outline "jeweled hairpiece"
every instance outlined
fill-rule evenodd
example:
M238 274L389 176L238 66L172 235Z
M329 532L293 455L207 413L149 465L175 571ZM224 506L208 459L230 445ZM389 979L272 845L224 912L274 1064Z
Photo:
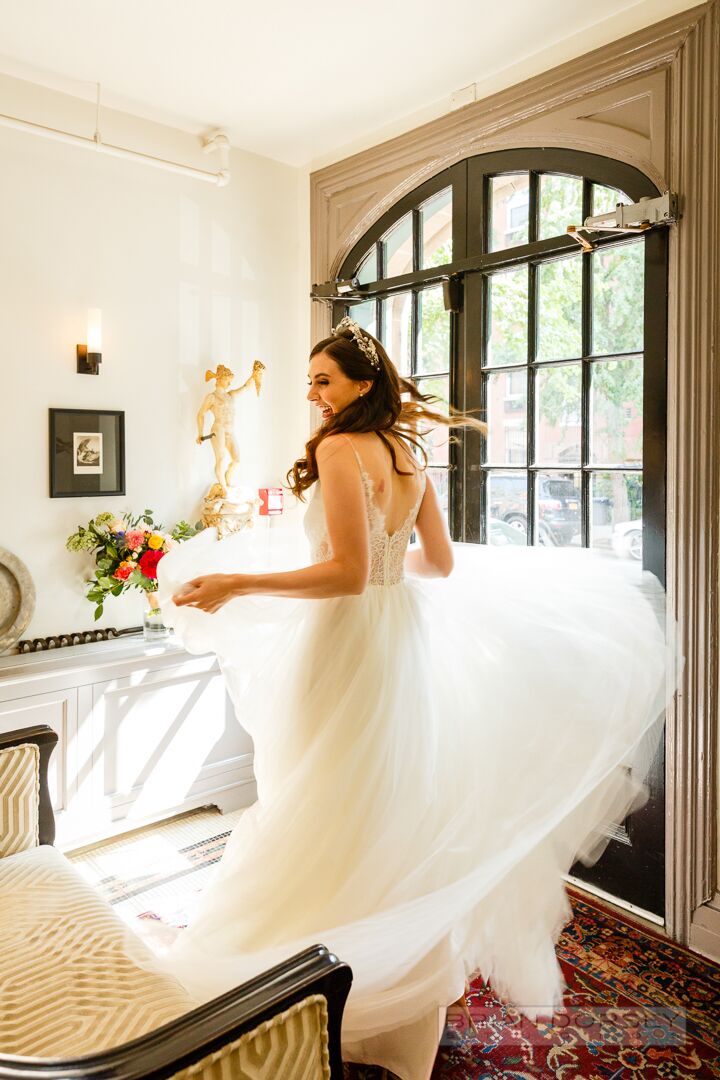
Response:
M369 361L376 369L380 370L380 362L374 342L369 338L364 335L362 329L359 324L346 315L341 320L332 330L332 334L336 335L345 328L350 330L359 348L367 357Z

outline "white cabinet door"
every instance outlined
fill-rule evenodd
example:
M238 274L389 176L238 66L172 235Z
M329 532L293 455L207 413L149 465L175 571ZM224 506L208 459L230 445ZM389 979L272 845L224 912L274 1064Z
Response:
M147 667L93 686L94 804L97 815L93 830L98 834L119 831L156 818L203 805L216 804L224 811L251 804L257 798L252 767L252 741L237 721L215 658L206 656L158 669Z
M75 686L65 689L0 702L0 731L4 732L36 725L48 725L58 734L58 743L50 759L49 770L49 786L57 827L56 843L61 846L85 834L92 819L92 758L93 754L89 712L90 694L82 695Z

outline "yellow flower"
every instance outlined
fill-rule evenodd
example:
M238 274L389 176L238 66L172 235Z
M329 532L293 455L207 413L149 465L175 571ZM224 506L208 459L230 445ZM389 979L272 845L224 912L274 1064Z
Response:
M161 534L154 533L150 535L147 541L148 547L154 550L159 550L163 546L164 542L164 538Z

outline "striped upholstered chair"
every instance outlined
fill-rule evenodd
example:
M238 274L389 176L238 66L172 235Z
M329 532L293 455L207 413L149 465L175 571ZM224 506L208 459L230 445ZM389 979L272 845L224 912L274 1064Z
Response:
M57 738L51 728L37 727L0 735L0 1080L54 1080L167 1078L209 1080L338 1080L343 1076L340 1048L341 1018L352 977L350 969L318 944L219 998L197 1008L176 980L138 968L126 953L128 927L53 845L54 823L47 785L47 764ZM141 957L143 948L139 941L134 950Z

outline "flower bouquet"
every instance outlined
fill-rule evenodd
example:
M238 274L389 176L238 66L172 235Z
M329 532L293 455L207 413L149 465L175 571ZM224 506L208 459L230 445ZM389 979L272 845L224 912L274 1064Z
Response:
M183 520L169 532L164 532L161 525L156 525L151 511L147 509L135 518L127 512L121 519L109 512L100 513L85 526L81 526L66 540L66 548L71 551L86 551L95 554L96 569L94 577L87 582L87 598L96 605L95 620L102 616L106 598L110 595L117 596L131 587L144 591L149 606L144 619L145 636L160 636L149 631L157 630L161 634L165 633L162 616L153 593L157 590L157 565L171 547L195 535L203 526L198 522L194 527Z

